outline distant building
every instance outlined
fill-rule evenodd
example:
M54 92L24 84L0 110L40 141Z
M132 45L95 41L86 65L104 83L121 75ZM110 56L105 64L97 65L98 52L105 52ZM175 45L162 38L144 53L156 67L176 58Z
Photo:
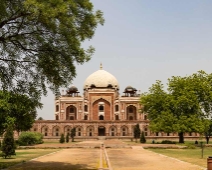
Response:
M155 133L151 133L148 128L149 121L147 119L147 115L140 112L142 106L139 104L140 98L140 94L138 94L136 89L131 86L126 87L122 95L119 94L119 84L117 80L113 75L102 69L102 64L99 70L88 76L84 83L83 90L83 96L79 95L78 87L72 86L67 89L65 93L57 94L55 98L55 120L37 120L30 131L37 131L42 133L46 139L50 139L59 138L60 135L69 133L73 127L76 127L76 138L88 139L93 138L97 138L101 136L106 136L103 138L133 138L133 127L138 123L142 131L144 131L146 136L152 137L157 136L177 136L177 134Z

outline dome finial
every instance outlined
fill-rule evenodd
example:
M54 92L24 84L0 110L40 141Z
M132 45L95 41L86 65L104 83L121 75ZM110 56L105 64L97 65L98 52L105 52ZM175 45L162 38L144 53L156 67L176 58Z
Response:
M102 70L103 66L102 67L102 63L100 63L100 70Z

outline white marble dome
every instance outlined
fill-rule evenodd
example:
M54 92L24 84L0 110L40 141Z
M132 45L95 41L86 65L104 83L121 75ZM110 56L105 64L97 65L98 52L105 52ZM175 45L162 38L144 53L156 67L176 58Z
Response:
M97 71L93 73L89 76L87 78L84 83L84 89L87 88L88 88L92 85L95 85L95 87L100 87L105 88L103 87L108 87L108 85L112 85L113 88L119 88L119 85L117 80L113 75L106 71L102 69L102 66L100 66L100 70Z

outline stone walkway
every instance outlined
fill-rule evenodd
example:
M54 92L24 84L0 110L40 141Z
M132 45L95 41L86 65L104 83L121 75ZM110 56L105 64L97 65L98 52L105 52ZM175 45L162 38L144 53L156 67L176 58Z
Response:
M134 146L130 147L121 141L117 140L106 140L104 141L86 141L76 144L81 147L85 145L85 148L64 149L58 152L41 157L20 165L15 166L10 168L12 170L67 170L101 170L136 170L202 170L206 168L201 167L177 160L176 159L157 154L147 150L145 150L140 146Z

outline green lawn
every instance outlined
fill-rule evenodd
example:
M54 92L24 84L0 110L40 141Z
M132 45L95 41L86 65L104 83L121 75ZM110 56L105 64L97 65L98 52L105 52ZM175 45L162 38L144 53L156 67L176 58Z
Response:
M23 163L34 158L44 155L54 152L58 151L60 149L26 149L22 150L16 150L16 156L11 156L13 157L5 159L1 157L0 158L0 169L3 169L8 167L19 163Z
M202 154L201 156L202 151L199 147L195 149L147 149L157 153L172 157L194 164L205 167L207 167L207 160L208 156L212 156L212 148L208 147L203 149L203 158L201 158Z

